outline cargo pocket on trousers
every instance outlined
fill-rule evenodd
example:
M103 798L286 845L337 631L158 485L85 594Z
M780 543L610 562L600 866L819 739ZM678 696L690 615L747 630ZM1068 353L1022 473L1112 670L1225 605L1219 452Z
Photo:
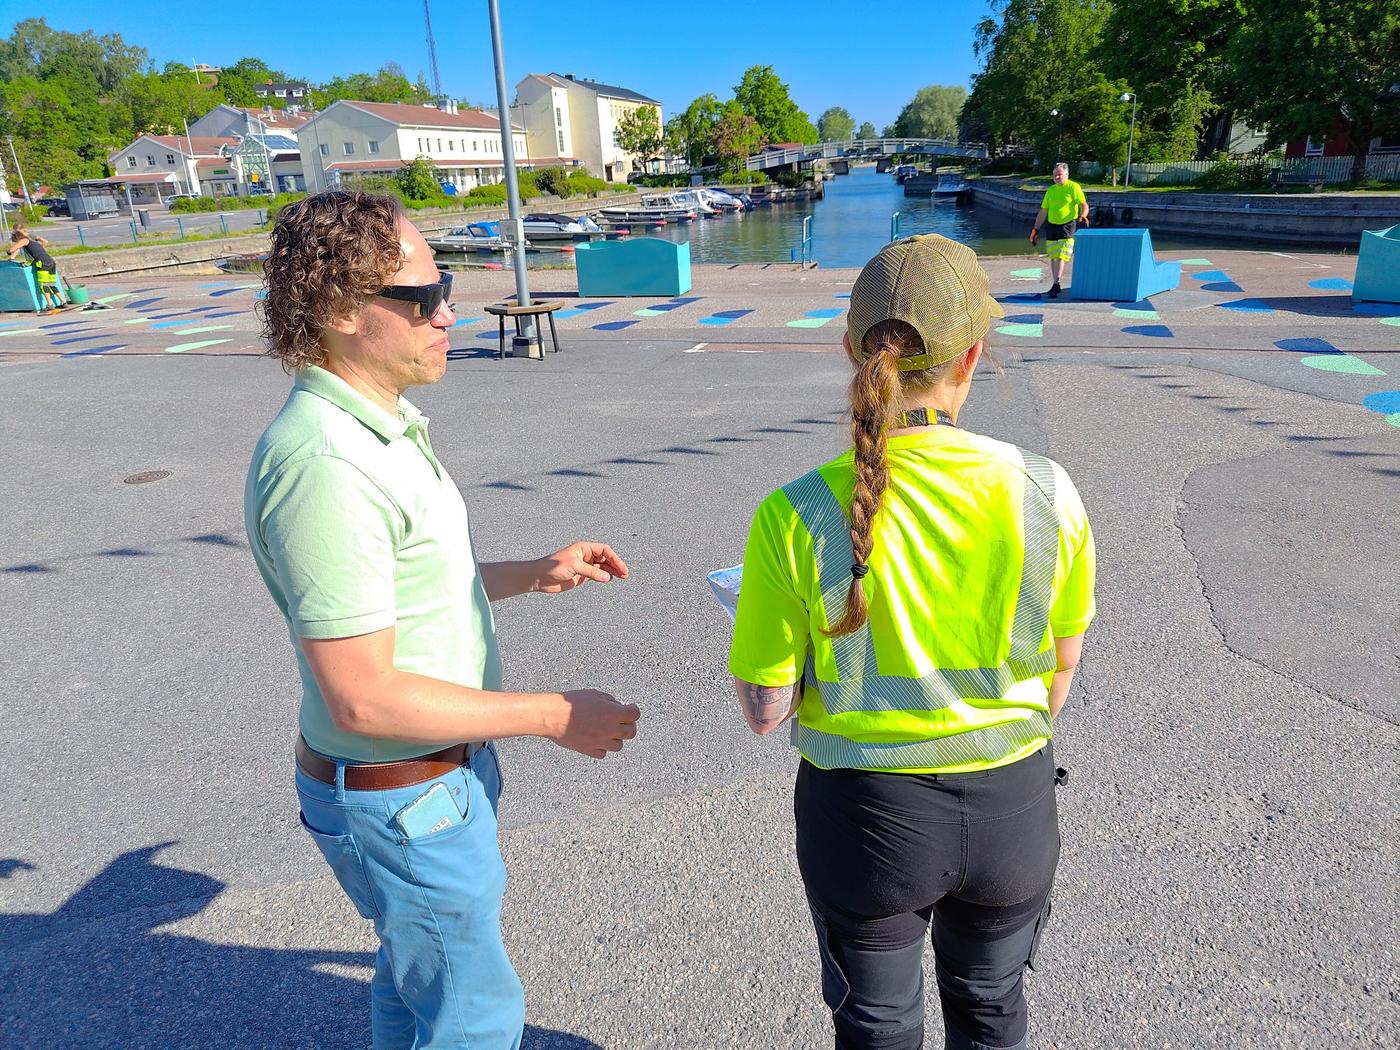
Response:
M339 884L364 919L379 919L379 913L360 853L351 835L330 835L317 831L307 823L303 812L299 816L302 825L325 857Z
M1032 970L1036 970L1036 958L1041 944L1041 940L1052 911L1053 893L1048 896L1044 906L1036 920L1035 928L1026 962L1026 966Z
M826 920L813 908L811 911L817 938L821 967L821 982L823 998L830 1011L834 1014L840 1010L850 995L851 988L847 977L837 959L831 943L831 937Z

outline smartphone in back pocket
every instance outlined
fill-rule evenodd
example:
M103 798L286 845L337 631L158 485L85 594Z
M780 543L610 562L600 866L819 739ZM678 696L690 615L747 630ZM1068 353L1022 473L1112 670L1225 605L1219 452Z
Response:
M420 838L437 833L461 822L462 814L448 786L441 782L437 782L423 794L395 814L394 824L406 839Z

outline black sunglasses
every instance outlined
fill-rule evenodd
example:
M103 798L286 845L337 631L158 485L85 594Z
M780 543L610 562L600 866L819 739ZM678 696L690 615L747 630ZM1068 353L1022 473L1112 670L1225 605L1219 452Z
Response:
M376 296L393 300L416 303L421 317L427 320L431 320L451 293L452 277L451 273L439 270L439 280L433 285L392 285L384 287L372 294Z

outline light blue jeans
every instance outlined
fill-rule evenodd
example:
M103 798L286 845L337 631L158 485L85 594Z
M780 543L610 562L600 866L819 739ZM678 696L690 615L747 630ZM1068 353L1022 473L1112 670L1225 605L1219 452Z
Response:
M433 781L380 792L344 789L344 763L337 762L337 785L325 784L296 770L302 824L325 856L343 890L363 917L373 920L380 942L372 983L372 1033L374 1050L433 1050L470 1047L474 1050L519 1050L524 1026L523 988L507 957L502 938L499 913L507 874L497 839L496 811L501 788L500 766L493 746L478 750L469 763L438 779L450 789L464 818L460 823L424 837L406 839L392 821L397 812L431 788Z

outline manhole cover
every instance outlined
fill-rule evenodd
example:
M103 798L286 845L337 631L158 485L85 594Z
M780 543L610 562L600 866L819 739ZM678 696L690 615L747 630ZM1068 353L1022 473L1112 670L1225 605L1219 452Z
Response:
M159 481L169 477L172 472L168 470L154 470L152 471L145 471L134 474L125 478L124 483L133 485L149 483Z

